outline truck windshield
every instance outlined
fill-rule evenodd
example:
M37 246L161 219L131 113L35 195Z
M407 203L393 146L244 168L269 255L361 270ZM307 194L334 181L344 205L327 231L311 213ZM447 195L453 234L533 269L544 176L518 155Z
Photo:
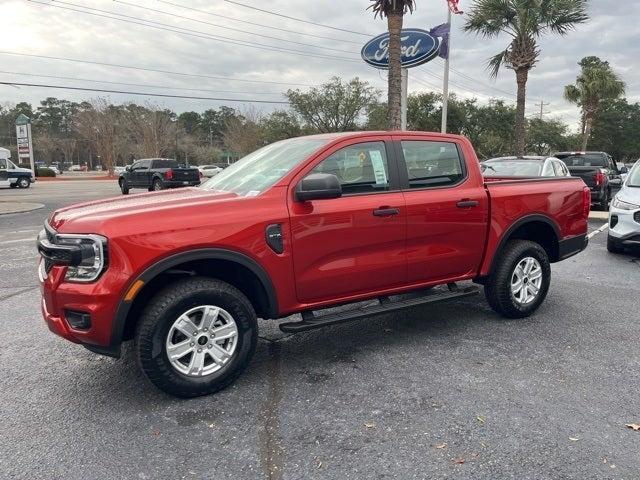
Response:
M601 154L573 154L571 155L558 155L557 158L562 159L569 168L574 167L603 167L607 166L607 161L605 156Z
M202 189L226 191L235 193L240 196L255 196L260 194L280 180L298 164L319 148L327 143L329 139L311 138L293 138L268 145L242 158L203 184Z
M640 187L640 165L636 165L635 168L632 169L626 182L626 186L633 187Z
M543 163L542 161L534 160L490 160L482 163L481 168L483 175L488 177L505 176L540 176Z

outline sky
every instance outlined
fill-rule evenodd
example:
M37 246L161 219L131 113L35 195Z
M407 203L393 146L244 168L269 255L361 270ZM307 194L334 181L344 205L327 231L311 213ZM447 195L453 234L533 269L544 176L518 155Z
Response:
M364 9L371 3L367 0L236 0L245 5L269 10L294 19L255 10L227 0L0 0L0 20L2 27L0 50L0 82L28 83L232 99L241 101L163 98L34 87L0 85L0 104L27 101L37 106L40 100L49 96L78 101L107 96L113 103L149 101L176 111L202 111L224 105L266 113L287 106L279 103L249 103L245 101L284 102L283 92L290 88L305 90L336 75L348 80L356 76L381 90L381 101L386 98L386 73L364 64L358 53L368 39L386 30L386 23ZM596 55L608 61L627 84L627 96L630 101L640 101L640 69L636 68L640 57L640 1L590 0L590 21L563 37L548 35L540 40L541 58L529 76L527 116L539 115L541 101L545 119L561 119L577 129L579 109L562 99L563 86L574 82L579 69L577 62L586 55ZM486 71L486 59L508 47L508 37L487 40L463 32L464 14L453 18L451 44L451 91L464 98L477 97L481 103L496 98L515 103L515 73L504 68L494 81ZM409 92L441 92L444 63L439 59L409 70ZM405 27L430 29L446 20L446 0L417 0L417 11L405 17ZM32 55L72 59L132 67L125 68L36 57ZM472 0L460 0L461 9L469 8Z

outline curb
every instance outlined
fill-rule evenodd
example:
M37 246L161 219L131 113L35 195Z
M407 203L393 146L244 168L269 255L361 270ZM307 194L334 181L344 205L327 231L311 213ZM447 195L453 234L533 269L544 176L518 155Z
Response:
M65 178L55 177L36 177L37 182L50 182L81 181L114 181L118 179L118 177L98 176L91 176L87 177L69 177Z
M19 202L0 202L0 215L19 213L23 213L39 209L44 207L44 204L37 203Z

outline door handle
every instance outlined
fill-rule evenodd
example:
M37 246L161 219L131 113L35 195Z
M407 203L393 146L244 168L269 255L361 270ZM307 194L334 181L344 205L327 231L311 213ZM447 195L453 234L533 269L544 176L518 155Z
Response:
M399 214L399 210L398 208L386 207L381 207L373 211L373 215L379 217L386 217L390 216L397 215Z
M458 208L467 208L476 207L479 205L479 201L465 199L460 201L456 204Z

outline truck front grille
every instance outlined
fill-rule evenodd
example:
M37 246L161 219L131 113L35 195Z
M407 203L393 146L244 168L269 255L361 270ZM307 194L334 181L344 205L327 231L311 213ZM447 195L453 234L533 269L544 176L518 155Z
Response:
M638 223L640 223L640 211L639 211L634 214L634 220Z

